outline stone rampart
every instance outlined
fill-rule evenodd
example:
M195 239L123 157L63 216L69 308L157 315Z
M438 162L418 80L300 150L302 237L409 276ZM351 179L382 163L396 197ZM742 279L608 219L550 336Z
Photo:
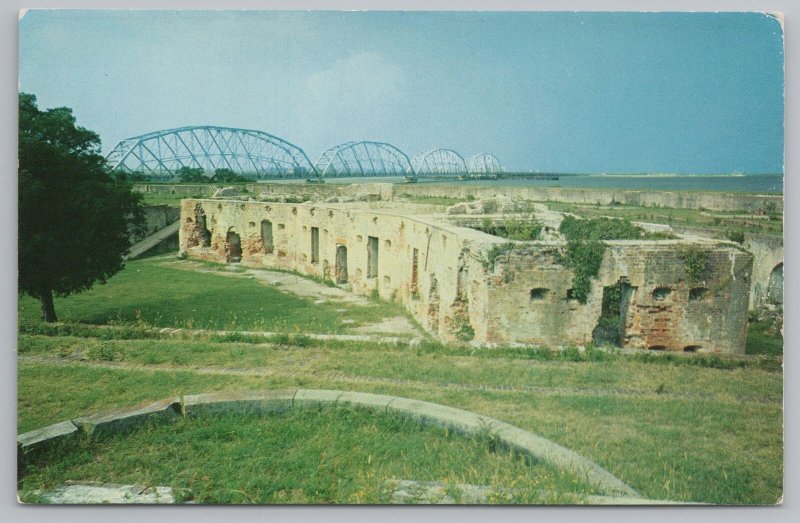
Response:
M727 242L681 240L608 242L600 272L585 304L569 297L573 271L562 264L564 242L517 242L512 252L493 261L490 253L508 241L468 228L448 224L435 217L376 210L365 204L298 204L191 199L181 202L180 248L188 257L297 271L337 283L359 294L376 296L401 303L427 331L443 341L468 340L484 343L526 343L553 347L590 342L601 315L603 287L621 283L626 284L624 347L741 353L744 349L751 256ZM700 281L690 282L681 253L689 244L707 260Z
M447 197L464 199L471 197L476 199L489 198L498 195L537 201L549 201L579 204L600 204L609 205L615 203L638 206L696 209L706 209L718 211L745 211L752 212L765 211L773 207L777 211L783 211L783 197L779 195L763 195L738 193L677 191L657 191L545 187L493 186L479 186L460 184L419 183L421 184L394 185L394 197L406 195L421 197Z

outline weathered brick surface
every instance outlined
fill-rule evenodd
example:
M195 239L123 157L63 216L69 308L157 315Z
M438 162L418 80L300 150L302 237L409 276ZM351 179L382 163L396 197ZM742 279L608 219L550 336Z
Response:
M384 299L400 302L429 333L446 342L471 334L475 341L486 343L526 343L553 347L589 344L601 314L603 287L623 281L634 289L627 308L623 347L743 353L744 347L752 256L727 242L697 241L691 243L709 259L701 281L691 282L680 254L689 242L681 240L608 242L600 272L594 280L591 293L585 305L567 296L572 285L572 271L560 262L565 244L557 242L518 242L513 252L489 263L488 251L506 241L475 230L446 223L436 217L415 215L401 209L376 210L365 204L284 203L223 200L183 200L180 248L192 258L223 262L229 257L228 234L234 231L241 239L243 265L288 269L334 281L338 273L337 248L346 247L347 283L352 292L368 295L376 291ZM272 223L273 250L269 253L262 239L262 220ZM370 244L370 238L377 238L377 273L370 274ZM202 210L211 240L203 247L197 217ZM312 229L318 229L318 260L313 260ZM666 300L654 300L653 291L661 287L670 289ZM705 288L705 299L690 300L692 291Z

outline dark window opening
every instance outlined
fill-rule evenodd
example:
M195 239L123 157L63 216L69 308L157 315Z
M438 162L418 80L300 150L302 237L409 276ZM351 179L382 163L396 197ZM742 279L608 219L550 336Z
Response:
M415 294L418 293L418 272L419 252L417 248L413 248L412 255L412 263L411 286L411 292Z
M663 301L672 293L672 289L668 287L657 287L652 291L652 296L655 301Z
M684 347L683 351L686 352L698 352L701 348L701 346L697 345L691 345Z
M263 220L261 223L261 237L264 248L265 254L272 254L274 251L273 226L271 221L267 220Z
M691 288L689 294L689 301L700 301L705 299L708 295L710 289L703 287Z
M347 247L343 245L338 245L336 250L335 267L335 279L337 284L342 284L347 283L348 279L347 260Z
M367 278L373 278L378 276L378 267L379 241L377 237L368 236L368 250L367 273Z
M649 347L649 350L658 351L662 351L667 350L667 347L662 345L654 345Z
M549 293L549 289L545 288L535 288L530 290L530 300L535 301L544 300Z
M610 345L622 347L624 343L628 312L635 288L622 281L614 285L604 287L602 302L601 313L596 326L592 333L593 342L597 345Z
M227 262L240 262L242 254L240 235L233 231L228 231L226 238L226 244L225 253Z
M767 294L767 301L772 304L779 305L783 304L784 279L783 270L783 263L780 263L772 270L768 281Z
M311 227L311 263L319 263L319 227Z

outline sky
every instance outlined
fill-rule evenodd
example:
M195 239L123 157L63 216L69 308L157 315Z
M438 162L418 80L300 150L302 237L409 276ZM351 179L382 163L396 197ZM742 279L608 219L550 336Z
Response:
M326 149L346 141L369 140L389 142L410 156L432 147L452 148L465 157L484 152L496 155L506 170L597 173L783 173L784 111L783 34L780 22L770 15L751 13L356 12L200 11L121 11L31 10L20 21L20 91L36 95L40 109L71 106L79 124L100 134L106 154L119 140L157 130L192 125L215 125L263 130L300 146L313 161Z

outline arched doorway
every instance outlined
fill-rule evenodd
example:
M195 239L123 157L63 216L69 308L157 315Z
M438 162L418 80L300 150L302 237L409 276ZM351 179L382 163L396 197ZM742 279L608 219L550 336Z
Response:
M337 284L342 284L347 283L348 279L347 258L347 247L344 245L338 245L336 250L335 267L335 280Z
M783 288L784 284L783 267L783 263L779 263L772 271L769 278L767 293L767 302L772 304L781 305L783 304Z

